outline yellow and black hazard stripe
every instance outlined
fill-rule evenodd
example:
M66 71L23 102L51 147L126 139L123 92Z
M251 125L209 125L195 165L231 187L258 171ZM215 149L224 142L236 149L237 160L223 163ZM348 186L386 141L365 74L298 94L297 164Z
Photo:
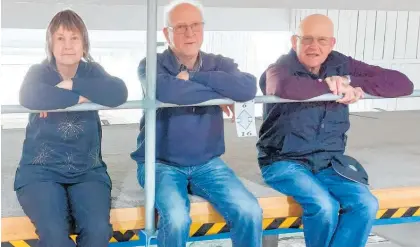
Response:
M216 223L194 223L191 225L190 234L191 237L197 237L225 233L229 232L229 226L224 222L220 222ZM272 230L284 228L303 228L301 217L288 217L282 218L263 219L263 230ZM420 206L415 207L402 208L388 209L382 209L377 212L376 219L387 219L413 217L420 217ZM114 231L113 236L109 242L123 242L139 240L138 230L127 230L123 231ZM37 240L20 240L14 241L2 242L1 247L29 247L36 246ZM72 240L76 240L76 235L71 235Z
M217 234L226 233L230 231L229 226L224 222L222 223L205 223L203 224L193 223L190 230L190 237L198 237L212 235ZM282 228L302 228L302 223L300 217L288 217L284 218L263 219L263 230L272 230Z
M33 247L37 246L37 244L38 240L19 240L15 241L3 242L1 244L1 247Z
M416 206L418 207L399 208L391 209L384 209L378 210L376 219L387 219L396 218L415 217L420 216L420 206Z
M204 224L193 223L190 232L190 236L195 237L205 236L229 232L229 226L225 223L202 223ZM292 228L296 229L299 228L303 228L302 220L301 217L288 217L284 218L263 219L263 230L272 230L286 228ZM397 218L416 217L420 216L420 207L411 207L407 208L385 209L380 209L377 213L376 219L388 219Z
M139 230L127 230L125 231L114 231L113 234L112 238L111 238L109 243L134 241L139 240L139 238L138 234ZM37 239L33 239L31 240L22 240L3 242L1 243L1 247L31 247L38 246L36 245L38 241ZM70 237L73 241L77 241L76 240L77 235L71 235Z
M113 236L110 241L111 242L121 242L134 241L139 240L139 238L138 234L139 230L129 230L125 231L115 231L113 232Z

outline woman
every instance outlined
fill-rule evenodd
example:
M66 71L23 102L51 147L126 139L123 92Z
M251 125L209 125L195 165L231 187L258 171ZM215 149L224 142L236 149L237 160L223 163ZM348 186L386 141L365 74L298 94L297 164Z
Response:
M98 111L84 111L82 112L43 112L39 114L30 114L20 162L15 179L15 189L21 206L35 226L39 239L39 247L75 247L75 243L68 236L73 227L69 222L74 222L77 246L86 247L106 247L112 235L112 227L109 221L111 202L111 183L106 166L101 157L101 126ZM127 98L127 88L121 79L111 76L98 64L94 62L89 54L89 40L86 27L82 19L73 11L66 10L56 14L49 24L46 37L48 59L31 67L25 77L20 90L20 102L24 107L34 110L47 110L62 109L89 101L106 106L115 107L125 102Z

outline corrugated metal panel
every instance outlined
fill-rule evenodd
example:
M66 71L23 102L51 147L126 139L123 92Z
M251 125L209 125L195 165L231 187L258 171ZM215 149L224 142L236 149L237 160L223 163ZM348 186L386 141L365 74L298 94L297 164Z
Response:
M383 58L386 59L393 59L394 57L395 43L396 38L397 22L398 12L394 11L390 11L386 13L386 27L385 34L384 51Z
M407 25L407 40L405 54L405 58L416 58L417 56L417 49L419 41L419 30L420 12L409 12L409 15Z
M366 31L367 11L358 11L358 23L356 43L355 46L356 46L356 50L355 59L362 60L364 60L364 54Z
M375 60L379 60L383 59L385 35L386 31L386 28L387 16L385 11L377 11L376 16L375 34L373 52L373 59Z
M400 11L398 12L397 23L397 28L395 46L394 54L394 58L405 58L405 53L407 34L408 13L407 11Z

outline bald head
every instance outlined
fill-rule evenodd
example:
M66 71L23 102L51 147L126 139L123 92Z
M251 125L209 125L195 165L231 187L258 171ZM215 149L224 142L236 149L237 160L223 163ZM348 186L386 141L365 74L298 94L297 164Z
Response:
M201 16L201 13L199 9L195 6L189 3L181 3L173 8L172 10L169 14L169 20L172 25L173 21L173 18L176 22L177 21L180 19L183 19L180 21L184 21L185 17L193 16L196 15Z
M334 35L334 25L330 18L324 15L318 14L314 14L309 16L308 16L302 20L299 26L298 31L298 35L302 36L309 35L314 36L333 37Z
M202 5L198 2L189 0L181 0L177 1L173 1L165 7L165 25L168 26L176 25L177 24L172 22L176 22L180 19L182 20L180 21L185 21L186 17L193 15L197 16L198 15L202 20L203 18L203 9Z
M172 50L180 60L187 58L190 60L197 57L203 41L203 10L201 4L195 1L189 0L172 1L165 9L166 19L166 26L163 31L166 39Z
M334 24L327 16L319 14L315 14L309 16L302 20L297 31L297 34L292 37L292 46L295 51L300 62L302 64L311 72L317 74L321 66L325 61L335 45L334 30Z

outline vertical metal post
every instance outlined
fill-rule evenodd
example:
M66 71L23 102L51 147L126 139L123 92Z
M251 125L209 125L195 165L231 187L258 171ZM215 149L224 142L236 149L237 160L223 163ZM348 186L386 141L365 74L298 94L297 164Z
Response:
M154 212L155 204L155 154L156 108L156 72L157 56L156 52L157 46L157 0L147 0L147 59L146 70L147 78L146 99L150 106L145 109L145 130L146 128L145 141L146 144L145 149L146 152L145 157L145 189L146 199L145 212L146 220L145 229L148 234L154 234L155 230L155 216Z

